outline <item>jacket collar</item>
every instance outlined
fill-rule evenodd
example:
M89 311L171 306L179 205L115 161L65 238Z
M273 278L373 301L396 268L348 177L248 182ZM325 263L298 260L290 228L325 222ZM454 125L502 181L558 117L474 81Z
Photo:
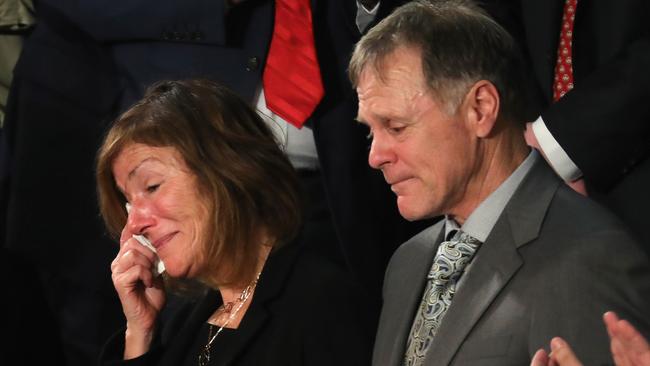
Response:
M238 342L229 349L224 360L228 364L247 348L248 344L255 335L267 322L269 315L268 305L280 295L292 270L297 257L302 250L300 240L300 236L290 243L276 250L272 251L267 260L261 274L249 307L237 330ZM181 324L168 327L173 331L163 334L163 342L179 351L167 351L168 358L162 361L167 365L174 365L181 364L186 356L186 350L190 349L200 328L218 307L222 305L223 301L220 294L217 290L209 290L196 304L186 317L176 316L173 320ZM178 333L172 330L179 329Z
M560 182L553 172L541 158L533 167L513 196L490 234L477 253L470 271L466 274L462 288L458 291L438 331L436 339L429 350L425 365L449 365L464 341L483 314L509 281L525 262L519 254L518 249L536 239L539 233L551 201L557 190Z
M425 365L446 365L450 363L473 328L487 309L524 262L517 249L537 239L549 206L561 182L543 160L539 159L519 186L473 260L471 270L466 273L462 286L457 293L439 329L435 340L428 352ZM396 253L397 260L389 268L389 278L398 279L404 286L396 286L394 279L388 289L390 298L385 299L373 357L376 364L401 365L405 346L416 311L421 301L427 274L439 243L443 240L444 232L443 222L439 222L416 236L403 245Z

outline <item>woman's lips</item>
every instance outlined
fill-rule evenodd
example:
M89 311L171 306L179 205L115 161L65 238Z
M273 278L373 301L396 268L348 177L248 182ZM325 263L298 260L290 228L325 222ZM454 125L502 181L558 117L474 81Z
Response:
M162 246L171 240L178 232L177 231L165 235L154 241L152 244L156 249L157 250Z

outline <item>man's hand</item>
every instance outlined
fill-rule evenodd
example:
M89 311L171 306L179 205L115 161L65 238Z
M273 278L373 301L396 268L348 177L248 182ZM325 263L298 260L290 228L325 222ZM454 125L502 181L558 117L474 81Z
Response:
M537 149L547 162L549 162L544 152L541 148L536 136L535 135L532 128L532 122L528 122L525 129L524 134L525 139L527 144L531 147ZM568 186L577 192L584 196L588 196L586 186L583 178L570 182L566 182Z
M584 179L580 177L580 179L570 182L566 182L567 185L577 192L583 195L584 196L588 196L588 195Z
M536 352L531 362L531 366L582 366L582 363L578 359L568 344L560 337L556 337L551 340L551 352L548 356L543 348Z
M628 321L619 319L617 315L613 312L608 312L604 314L604 321L611 340L610 346L616 366L650 366L650 344Z
M615 313L610 311L604 314L603 318L610 338L610 347L613 357L616 366L650 366L650 344L628 321L619 319ZM562 338L556 337L551 340L551 353L548 355L544 349L538 350L531 361L531 366L582 366L582 364L578 359L568 344Z
M543 155L545 155L544 154L535 135L533 131L532 124L532 122L528 122L527 121L526 126L524 133L525 140L528 145L536 149Z

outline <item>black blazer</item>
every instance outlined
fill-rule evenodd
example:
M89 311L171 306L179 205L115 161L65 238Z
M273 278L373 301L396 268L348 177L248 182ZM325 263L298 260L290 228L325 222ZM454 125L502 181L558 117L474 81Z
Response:
M648 94L647 87L650 83L650 28L646 25L650 14L650 3L644 0L601 1L595 0L581 0L576 9L573 37L573 65L575 88L557 102L552 102L552 86L564 0L496 0L499 9L509 8L511 17L504 16L503 22L520 41L532 71L532 78L529 90L533 104L530 119L541 115L549 130L583 173L591 195L603 202L623 219L639 235L650 252L650 234L645 228L645 216L637 214L650 205L650 163L650 104L646 101Z
M36 2L38 24L25 42L23 50L14 71L14 78L8 102L7 119L0 143L7 150L0 159L0 242L37 264L39 270L48 270L67 280L104 296L116 298L110 279L110 263L118 249L116 243L105 234L104 225L98 213L94 173L95 156L106 127L114 115L114 109L120 89L116 69L111 59L109 49L95 41L61 13L43 1Z
M627 0L612 2L586 0L579 2L576 12L573 41L573 57L575 88L556 103L552 103L552 83L564 1L521 1L521 13L531 63L541 92L542 116L549 129L580 168L593 188L603 191L609 190L650 152L649 136L650 130L650 106L645 101L650 75L646 67L650 62L650 31L647 26L647 20L650 15L650 4L642 0Z
M226 352L227 365L280 365L284 366L297 365L368 365L370 360L375 317L370 315L364 307L365 298L361 293L361 289L341 269L302 249L298 241L271 254L262 272L250 306L238 329L234 331L236 346L226 349L215 348L212 352ZM197 302L188 302L165 310L158 335L151 350L140 358L122 362L124 335L123 331L115 335L105 347L101 360L101 365L182 365L197 337L200 329L207 319L222 303L221 296L213 290Z

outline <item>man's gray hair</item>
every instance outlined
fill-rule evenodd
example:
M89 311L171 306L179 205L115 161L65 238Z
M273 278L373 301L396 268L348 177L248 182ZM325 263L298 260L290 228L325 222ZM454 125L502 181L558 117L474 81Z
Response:
M357 86L362 71L370 66L382 77L384 59L400 47L412 47L421 51L423 75L436 100L448 107L448 112L452 113L460 104L471 86L479 80L487 80L494 84L499 93L501 101L500 118L519 123L523 118L523 64L518 48L512 37L483 10L472 1L464 0L421 0L408 3L398 8L389 16L368 32L356 45L349 67L349 75L353 85Z

